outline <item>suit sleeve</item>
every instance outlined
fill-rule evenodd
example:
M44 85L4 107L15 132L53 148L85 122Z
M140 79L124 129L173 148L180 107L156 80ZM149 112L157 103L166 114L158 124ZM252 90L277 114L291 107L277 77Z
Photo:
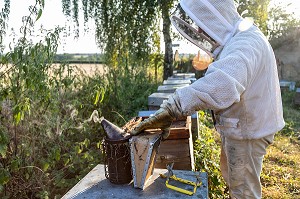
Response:
M229 107L234 103L239 102L242 94L247 86L249 73L247 67L248 64L242 56L237 55L233 56L227 56L227 57L214 62L210 65L207 71L205 76L199 79L188 87L181 88L176 91L179 97L180 102L181 106L183 112L192 113L199 110L203 110L207 109L218 110L225 109Z

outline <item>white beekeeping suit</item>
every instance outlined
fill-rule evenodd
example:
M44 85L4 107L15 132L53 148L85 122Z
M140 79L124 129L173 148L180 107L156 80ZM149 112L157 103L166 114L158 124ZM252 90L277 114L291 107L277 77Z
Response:
M261 198L260 174L262 165L262 160L268 145L273 142L274 134L284 127L284 123L281 96L275 56L269 42L258 28L245 20L239 15L234 4L233 0L180 0L180 11L174 14L171 18L173 24L182 35L214 58L214 62L209 65L205 75L189 86L179 89L168 100L164 102L154 116L140 124L131 134L136 134L145 129L155 127L167 131L172 119L191 114L199 110L212 109L215 113L216 127L222 138L221 170L224 178L229 186L230 193L232 198Z
M283 128L284 124L281 97L275 57L272 48L265 37L256 26L250 25L241 18L237 12L232 0L183 0L180 3L185 12L209 35L220 44L220 48L223 48L219 54L215 55L216 59L209 67L204 78L201 78L190 86L177 91L182 111L191 113L196 110L211 109L215 111L217 122L217 128L227 136L236 139L258 139L274 133Z

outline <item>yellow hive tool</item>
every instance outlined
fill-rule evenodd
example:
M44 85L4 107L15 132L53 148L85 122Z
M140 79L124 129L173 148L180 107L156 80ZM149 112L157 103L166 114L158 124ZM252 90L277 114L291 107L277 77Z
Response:
M176 177L173 172L172 170L174 163L170 164L172 165L167 165L168 172L167 175L161 174L160 173L160 177L165 178L167 178L165 183L167 188L174 190L181 193L186 194L191 196L192 195L196 192L197 188L197 187L201 186L202 182L201 183L200 177L199 175L195 175L196 179L196 182L189 181L181 178ZM193 191L191 191L169 184L169 180L171 179L177 181L181 183L187 184L193 186Z

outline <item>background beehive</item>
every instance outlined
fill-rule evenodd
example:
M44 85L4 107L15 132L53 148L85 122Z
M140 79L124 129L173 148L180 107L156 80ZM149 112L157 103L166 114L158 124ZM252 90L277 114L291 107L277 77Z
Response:
M295 99L294 97L294 102L296 105L300 105L300 88L297 88L296 90Z

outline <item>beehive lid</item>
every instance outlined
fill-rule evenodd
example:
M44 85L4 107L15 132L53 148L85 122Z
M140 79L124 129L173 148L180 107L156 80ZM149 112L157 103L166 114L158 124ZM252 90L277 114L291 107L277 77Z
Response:
M148 97L148 106L157 106L159 107L163 102L163 100L167 100L172 93L153 93L149 96Z
M183 80L164 80L163 83L165 85L173 85L176 84L174 85L183 84L191 84L191 80L185 79L181 79Z
M176 84L172 85L170 84L166 84L168 85L164 85L158 86L158 87L157 91L160 92L172 93L176 91L176 89L188 86L190 84Z

